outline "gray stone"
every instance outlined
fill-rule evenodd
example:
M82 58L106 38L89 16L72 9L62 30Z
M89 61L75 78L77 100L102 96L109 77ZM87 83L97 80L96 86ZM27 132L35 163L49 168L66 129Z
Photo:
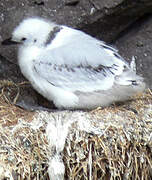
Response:
M143 75L147 84L147 88L148 87L152 89L152 16L147 16L149 17L144 18L137 22L130 28L127 30L117 39L116 44L122 56L129 60L133 57L131 56L135 56L136 61L137 65L137 72Z

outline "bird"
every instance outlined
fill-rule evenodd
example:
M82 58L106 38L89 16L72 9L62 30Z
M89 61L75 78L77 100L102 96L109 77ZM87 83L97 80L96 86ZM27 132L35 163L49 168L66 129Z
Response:
M143 92L146 85L142 76L137 75L135 66L134 57L131 63L129 63L119 54L117 49L94 37L82 31L63 25L59 25L47 19L39 17L28 17L30 18L23 19L13 31L10 38L7 39L2 42L3 45L14 44L19 44L18 55L18 63L22 73L30 82L34 89L40 93L44 97L50 101L52 101L58 109L67 109L71 110L82 109L94 109L98 107L105 107L110 105L113 103L121 101L125 101L129 99L138 92Z

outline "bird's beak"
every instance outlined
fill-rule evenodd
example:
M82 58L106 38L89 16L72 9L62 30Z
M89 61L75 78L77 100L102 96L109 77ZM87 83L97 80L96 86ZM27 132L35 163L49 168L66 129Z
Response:
M7 45L20 44L20 43L12 40L12 38L9 38L1 42L2 45Z

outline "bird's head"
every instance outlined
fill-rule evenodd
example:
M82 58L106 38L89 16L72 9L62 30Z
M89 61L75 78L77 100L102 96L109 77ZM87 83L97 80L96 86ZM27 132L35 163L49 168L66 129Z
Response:
M3 41L2 43L3 45L16 44L21 44L27 46L31 46L33 45L38 46L42 46L46 40L48 36L48 35L55 25L54 24L47 21L43 19L39 18L30 18L23 20L14 30L12 34L11 38L8 39Z

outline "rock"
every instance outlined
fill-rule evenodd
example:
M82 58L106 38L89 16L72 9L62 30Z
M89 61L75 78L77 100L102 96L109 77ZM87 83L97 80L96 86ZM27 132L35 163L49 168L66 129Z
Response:
M81 1L79 0L64 0L65 5L68 6L75 6Z
M133 57L131 56L135 56L136 61L137 65L137 72L143 75L147 84L147 87L152 88L152 65L151 67L152 59L152 16L146 16L146 17L137 22L131 27L127 30L117 39L116 44L116 45L120 51L123 57L130 59Z

